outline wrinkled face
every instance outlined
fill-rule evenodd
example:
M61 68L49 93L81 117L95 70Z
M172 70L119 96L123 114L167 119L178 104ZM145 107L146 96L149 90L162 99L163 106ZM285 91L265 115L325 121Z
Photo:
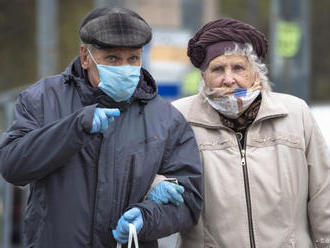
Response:
M129 65L136 66L140 66L142 62L142 48L116 48L98 49L94 48L90 50L96 62L96 63L104 65L114 66ZM82 45L80 49L80 54L81 64L83 69L87 70L88 76L89 81L93 87L97 87L100 81L100 79L96 65L90 55L87 49L86 45Z
M257 78L256 74L253 69L246 56L238 55L222 55L213 59L209 64L208 68L202 73L202 77L206 85L210 88L227 88L231 89L240 88L249 88L253 85Z

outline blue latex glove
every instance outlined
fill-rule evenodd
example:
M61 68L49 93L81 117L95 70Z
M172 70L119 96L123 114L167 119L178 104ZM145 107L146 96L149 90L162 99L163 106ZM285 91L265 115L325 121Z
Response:
M156 201L154 202L164 204L171 203L177 206L181 205L184 201L182 195L184 192L184 187L174 183L166 181L162 181L155 186L148 195L146 199Z
M137 234L141 231L143 224L143 218L140 209L135 207L125 212L120 218L117 224L116 230L112 230L113 235L116 241L123 244L128 242L129 232L129 223L131 223L135 226Z
M120 112L119 109L115 108L112 109L108 108L95 108L94 113L93 121L92 124L92 128L90 131L90 133L104 133L107 129L110 123L114 121L114 116L120 116Z

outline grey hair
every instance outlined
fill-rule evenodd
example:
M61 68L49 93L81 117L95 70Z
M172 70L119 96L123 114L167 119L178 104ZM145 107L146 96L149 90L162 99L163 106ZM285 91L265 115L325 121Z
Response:
M258 74L260 82L262 86L262 90L268 92L272 90L271 88L272 84L269 79L267 75L268 73L268 69L266 65L267 64L262 63L261 61L255 53L251 44L246 42L244 48L240 48L237 43L233 43L235 44L234 48L230 48L226 49L224 55L232 55L236 54L244 56L246 56L248 60L252 66L255 72Z
M81 42L81 45L89 49L91 53L95 48L92 44L88 44Z

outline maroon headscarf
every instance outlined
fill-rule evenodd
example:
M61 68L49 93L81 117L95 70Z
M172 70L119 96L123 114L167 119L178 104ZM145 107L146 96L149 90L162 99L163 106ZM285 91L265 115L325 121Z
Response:
M268 42L265 35L252 26L234 19L222 18L208 23L201 28L189 41L187 53L193 65L198 68L202 69L206 69L211 59L222 54L225 48L232 46L233 42L238 43L240 47L249 42L252 46L257 56L262 60L264 60L268 49Z

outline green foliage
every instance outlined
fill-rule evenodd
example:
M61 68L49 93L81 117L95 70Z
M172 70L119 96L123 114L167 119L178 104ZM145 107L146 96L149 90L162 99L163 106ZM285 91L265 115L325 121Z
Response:
M330 18L328 11L330 8L330 0L320 0L314 1L310 0L310 12L311 52L311 66L310 91L312 102L330 102L330 85L329 81L330 75L330 49L328 49L329 45L330 35L329 28ZM269 24L271 3L273 0L219 0L220 12L221 16L229 17L241 20L256 26L259 29L269 36L269 30L270 22Z
M79 37L79 30L80 24L83 18L88 12L94 8L94 1L86 0L74 0L66 1L62 0L60 5L59 16L59 43L58 50L60 55L59 60L59 66L60 70L64 70L67 65L77 56L79 55L80 40Z
M268 34L268 27L270 8L270 0L217 0L219 1L221 16L228 17L240 20L248 23L254 25L264 32Z
M0 60L0 93L7 89L14 88L20 85L29 83L35 79L36 69L35 24L35 0L29 0L22 1L18 0L8 0L6 1L2 0L0 3Z
M37 71L36 22L36 0L0 0L0 68L0 92L20 86L29 84L38 80ZM328 42L330 38L329 26L330 18L328 11L330 8L330 0L318 0L316 3L310 0L311 28L311 53L312 57L311 64L311 93L313 101L330 101L329 93L330 63L330 49L328 49ZM80 42L78 32L80 23L85 14L93 8L95 1L85 0L58 0L59 7L58 12L58 41L57 45L58 61L56 72L62 72L71 60L79 54L79 48ZM269 36L269 27L270 9L272 0L218 0L220 8L220 16L238 19L254 25Z
M330 102L330 69L330 51L329 47L330 33L329 28L330 18L329 13L330 5L330 1L326 0L319 0L314 3L311 1L311 34L312 57L311 66L312 71L311 78L311 84L310 86L312 97L315 101Z
M0 0L0 57L2 58L0 61L0 92L18 87L24 85L30 84L38 80L37 69L37 62L36 31L36 24L37 20L36 13L36 7L37 1L33 0ZM84 0L72 0L68 1L62 0L58 0L58 40L57 45L58 63L56 67L56 72L62 72L71 60L79 54L79 47L80 43L78 31L81 20L94 6L94 1Z

